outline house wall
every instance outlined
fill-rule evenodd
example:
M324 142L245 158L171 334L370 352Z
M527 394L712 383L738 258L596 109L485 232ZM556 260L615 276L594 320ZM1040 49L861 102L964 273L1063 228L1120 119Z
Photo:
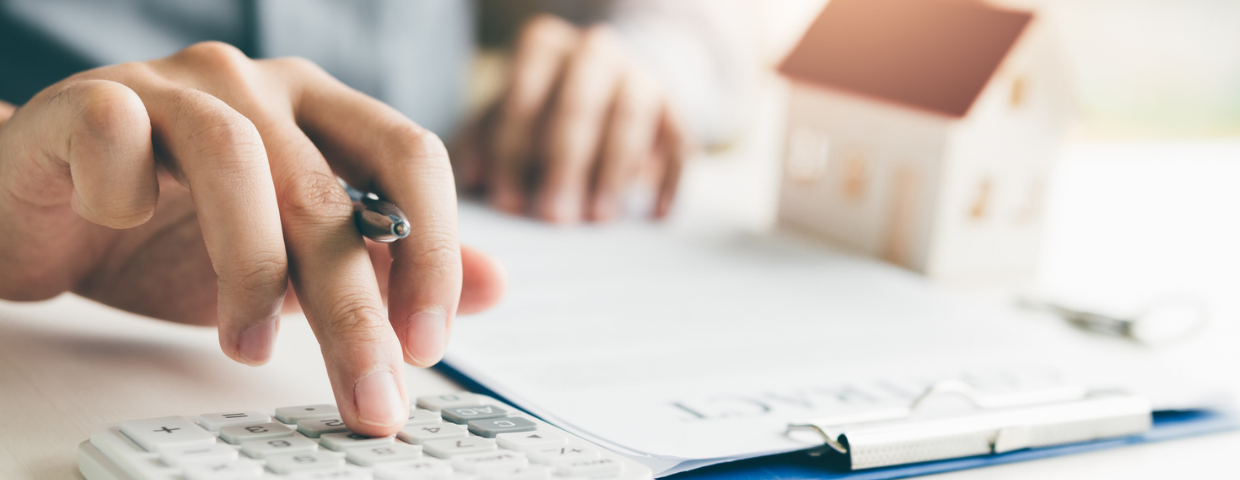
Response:
M781 223L819 234L851 248L918 270L924 270L928 257L928 244L940 175L939 166L944 148L944 137L950 118L794 81L790 91L779 218Z
M951 127L947 137L945 160L941 181L944 187L944 194L935 214L928 274L934 278L961 283L978 283L996 281L1010 283L1030 280L1035 273L1043 226L1045 199L1070 103L1066 77L1044 28L1035 23L1017 45L973 106L968 116Z

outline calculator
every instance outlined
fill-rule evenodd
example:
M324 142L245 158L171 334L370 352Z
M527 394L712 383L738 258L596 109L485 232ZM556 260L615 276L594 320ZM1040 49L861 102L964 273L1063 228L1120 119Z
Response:
M470 392L419 397L411 407L407 424L396 436L366 437L347 431L335 405L327 404L280 407L273 410L236 411L124 421L98 427L79 446L79 469L87 480L562 480L574 479L623 480L653 479L648 467L568 433L489 396Z

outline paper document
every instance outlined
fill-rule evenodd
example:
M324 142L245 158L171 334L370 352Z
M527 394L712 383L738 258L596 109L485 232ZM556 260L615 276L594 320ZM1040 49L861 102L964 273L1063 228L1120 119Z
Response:
M1101 345L1060 325L977 309L903 271L868 260L798 243L729 230L633 223L595 227L557 228L494 213L466 204L461 209L462 240L496 255L508 270L510 290L502 305L484 314L458 318L445 362L521 407L575 433L643 461L663 475L716 462L807 448L784 435L788 422L905 405L937 380L960 379L990 394L1035 390L1058 386L1119 387L1147 394L1157 409L1196 406L1205 400L1202 391L1164 381L1136 349L1113 342Z

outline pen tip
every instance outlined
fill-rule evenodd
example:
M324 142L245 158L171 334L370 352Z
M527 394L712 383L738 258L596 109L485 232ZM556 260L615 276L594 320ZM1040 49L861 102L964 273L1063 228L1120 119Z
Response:
M393 225L393 233L400 238L406 237L409 233L409 228L408 223L404 222L398 222Z

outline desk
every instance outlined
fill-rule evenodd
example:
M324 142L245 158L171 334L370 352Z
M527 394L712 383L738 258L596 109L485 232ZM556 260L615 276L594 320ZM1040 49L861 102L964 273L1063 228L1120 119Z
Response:
M101 307L71 296L40 304L0 303L0 479L77 479L76 448L94 426L115 420L333 401L315 339L303 318L284 320L272 363L259 369L235 364L219 353L215 330L151 321ZM1193 291L1211 302L1214 320L1204 336L1165 351L1167 363L1219 376L1240 393L1240 222L1235 213L1239 207L1240 141L1211 142L1122 145L1083 144L1070 147L1055 183L1041 289L1123 304L1166 291ZM1232 433L941 475L944 479L1130 479L1215 478L1240 471L1234 452L1240 451L1240 433ZM776 135L753 135L732 154L694 164L686 175L679 221L702 221L722 215L739 216L755 229L770 226L774 205ZM453 391L456 387L435 373L410 367L404 372L410 392L416 395Z

